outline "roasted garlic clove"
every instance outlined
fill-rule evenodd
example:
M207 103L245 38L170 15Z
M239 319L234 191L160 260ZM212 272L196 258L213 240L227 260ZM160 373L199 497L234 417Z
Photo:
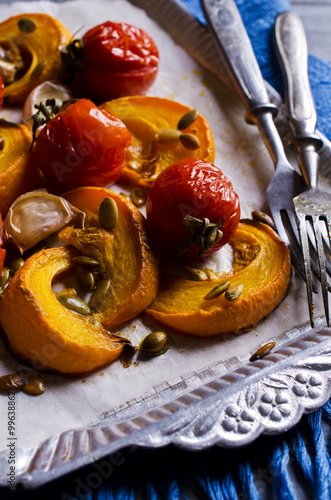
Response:
M41 189L29 192L19 197L11 206L4 221L4 227L3 232L4 242L11 241L18 248L21 253L33 247L48 236L58 231L68 224L73 222L77 223L81 228L84 224L85 214L73 206L65 199L47 192Z

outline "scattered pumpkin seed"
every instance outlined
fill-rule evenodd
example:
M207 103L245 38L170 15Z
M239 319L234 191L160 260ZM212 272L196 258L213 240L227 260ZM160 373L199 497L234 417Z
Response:
M178 123L177 128L179 130L183 130L187 129L190 125L192 125L197 118L200 112L196 109L191 109L181 117Z
M241 295L243 288L243 284L238 284L240 285L235 285L231 286L226 290L225 295L225 299L229 301L233 301L237 299Z
M195 150L199 148L200 146L200 142L197 136L188 133L184 134L182 133L180 136L180 141L186 150Z
M61 297L59 296L67 295L73 297L77 297L77 291L73 288L67 288L57 293L57 298Z
M249 361L251 361L252 362L262 358L269 354L274 347L275 347L276 343L272 341L267 343L262 346L251 356Z
M180 140L181 133L179 130L168 128L164 128L159 131L156 135L156 140L161 143L172 143L176 142Z
M256 211L252 211L251 215L253 220L263 223L269 226L273 229L275 230L275 227L273 219L267 214L261 211L254 210Z
M46 61L44 60L43 60L39 62L33 70L30 76L31 81L32 80L34 80L38 79L43 72L46 65Z
M231 284L228 280L224 282L217 285L211 290L210 290L204 298L204 300L210 300L214 299L218 297L224 293L228 290Z
M10 276L10 272L8 267L3 267L2 276L1 274L0 281L0 289L4 288L7 284L9 281Z
M80 298L71 296L72 295L64 295L64 294L57 297L59 301L62 305L68 309L83 315L87 315L91 314L91 310L88 304Z
M11 259L10 266L10 273L13 275L23 266L24 262L24 261L23 257L19 256L20 257L14 257L12 261Z
M102 301L106 295L110 287L110 281L109 279L105 279L101 281L100 281L93 293L89 301L89 306L92 308L96 308Z
M83 292L89 292L93 290L95 282L95 279L93 274L87 267L81 266L77 266L76 272L78 284L80 288Z
M117 221L118 217L118 208L116 202L112 198L108 197L101 202L99 209L99 220L100 224L104 229L109 230L113 229Z
M30 395L35 396L42 395L45 390L45 384L43 380L39 375L35 374L31 374L27 376L27 380L25 384L22 389L23 392Z
M84 255L81 255L73 257L72 261L77 264L81 266L90 267L96 267L99 265L99 261L93 258Z
M143 340L140 347L139 352L143 355L153 356L157 356L165 353L171 345L171 340L165 332L159 331L155 331L146 336Z
M18 26L21 32L24 33L31 33L35 31L37 27L33 20L29 18L20 18L18 22Z
M146 191L138 187L134 187L136 188L133 188L130 194L130 197L132 202L136 207L140 207L146 205L147 195Z
M17 391L21 390L24 386L26 382L25 378L18 374L12 374L8 375L5 375L0 377L0 393L5 393L13 391Z

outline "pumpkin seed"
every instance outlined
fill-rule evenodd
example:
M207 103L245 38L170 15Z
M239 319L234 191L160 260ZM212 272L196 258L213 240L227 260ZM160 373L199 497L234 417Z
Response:
M30 76L31 81L32 80L34 80L38 79L43 72L47 61L43 60L39 62L33 70Z
M140 207L146 204L147 197L147 193L143 189L136 187L134 188L133 188L130 194L130 197L132 202L136 207Z
M81 255L73 257L72 261L77 264L81 266L90 267L96 267L99 265L99 261L93 258L87 256Z
M210 290L204 298L204 300L210 300L214 299L218 297L224 293L228 290L231 284L228 280L224 282L217 285L211 290Z
M13 259L10 264L10 273L13 275L23 266L24 262L24 261L23 257L19 257L21 256L13 258Z
M76 272L78 284L80 288L83 292L88 292L92 291L93 288L95 283L95 279L93 274L87 267L81 266L77 266Z
M92 308L96 308L102 301L106 295L109 289L110 285L110 281L109 279L105 279L101 281L100 282L93 293L89 301L89 306Z
M273 219L267 214L261 211L255 211L257 210L253 211L252 211L251 215L253 220L263 223L269 226L273 229L275 230L275 227Z
M24 33L31 33L35 31L37 27L33 20L28 18L21 18L18 22L18 26L21 32Z
M9 280L10 276L10 273L9 268L5 267L3 267L2 276L1 274L0 281L0 289L4 288L7 284Z
M118 217L118 208L116 202L112 198L108 197L101 202L99 209L99 220L100 224L104 229L109 230L113 229L117 221Z
M61 295L57 297L59 298L58 299L61 304L68 309L83 315L87 315L91 314L91 311L89 306L86 302L79 298L68 295Z
M199 148L200 146L200 142L197 136L188 133L184 134L182 133L180 136L180 141L186 150L195 150Z
M251 361L252 362L262 358L269 354L274 347L275 347L276 343L272 341L267 343L262 346L251 356L249 361Z
M243 289L243 284L238 284L240 285L234 285L228 288L225 293L225 299L229 301L233 301L237 299L241 294Z
M57 298L61 297L59 296L67 295L73 297L77 297L77 291L73 288L67 288L57 293Z
M176 142L180 140L181 133L179 130L167 128L164 128L159 131L156 135L156 140L161 143L172 143Z
M35 374L31 374L27 376L27 380L23 388L22 389L24 393L35 396L41 395L45 390L45 384L43 380L39 375Z
M0 393L5 393L13 391L17 391L21 390L24 386L26 382L25 378L18 374L12 374L8 375L5 375L0 377Z
M197 118L200 112L196 109L191 109L186 113L182 116L178 123L177 128L179 130L183 130L187 129L190 125L192 125Z
M161 331L156 331L151 333L144 338L140 347L140 353L144 355L155 356L163 354L170 347L171 341L167 334Z

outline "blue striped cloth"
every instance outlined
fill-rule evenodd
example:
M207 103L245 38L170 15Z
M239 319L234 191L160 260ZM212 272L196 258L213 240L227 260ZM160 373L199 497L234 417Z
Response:
M107 468L102 460L32 492L18 490L16 498L39 500L155 500L159 499L180 500L254 500L274 498L288 500L310 499L327 500L331 499L331 465L330 456L331 402L329 401L322 409L303 417L298 425L286 433L279 436L262 436L250 445L240 449L223 449L215 447L199 452L187 451L171 446L160 449L147 449L131 448L122 450L109 459ZM291 4L286 0L236 0L251 40L265 79L281 92L282 88L279 68L272 47L271 29L278 12L289 10ZM331 126L328 118L331 114L331 68L316 57L310 57L310 78L319 116L319 129L331 140ZM185 5L200 21L205 22L198 0L177 0ZM0 499L10 498L5 491L0 491Z
M263 75L266 80L283 95L282 76L273 45L272 30L277 14L281 12L290 10L290 0L235 0L242 17ZM331 67L319 58L309 55L309 76L317 110L318 118L318 129L331 140ZM200 4L200 0L175 0L186 7L201 23L206 24Z

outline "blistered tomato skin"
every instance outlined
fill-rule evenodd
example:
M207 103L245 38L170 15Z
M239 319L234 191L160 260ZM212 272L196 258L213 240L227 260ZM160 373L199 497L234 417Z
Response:
M105 101L127 95L139 95L145 93L155 80L158 71L159 55L158 50L153 40L145 31L126 23L116 23L108 21L89 30L83 37L83 54L81 76L84 85L88 93L101 101Z
M198 219L208 218L211 223L217 223L224 218L221 229L223 236L219 242L214 243L212 247L204 253L204 256L210 255L226 244L237 229L240 217L240 207L238 195L234 190L232 184L224 174L215 166L210 163L197 159L184 159L166 168L155 180L149 192L147 203L147 226L151 239L163 252L174 255L179 247L190 235L183 222L185 216L190 215ZM182 254L182 258L197 258L199 251L198 243Z
M118 178L122 170L126 147L131 143L131 136L125 125L117 118L105 110L100 110L90 101L86 99L81 99L59 114L49 122L45 126L38 135L33 153L34 162L44 175L53 191L59 193L81 186L97 186L104 187L113 184Z

